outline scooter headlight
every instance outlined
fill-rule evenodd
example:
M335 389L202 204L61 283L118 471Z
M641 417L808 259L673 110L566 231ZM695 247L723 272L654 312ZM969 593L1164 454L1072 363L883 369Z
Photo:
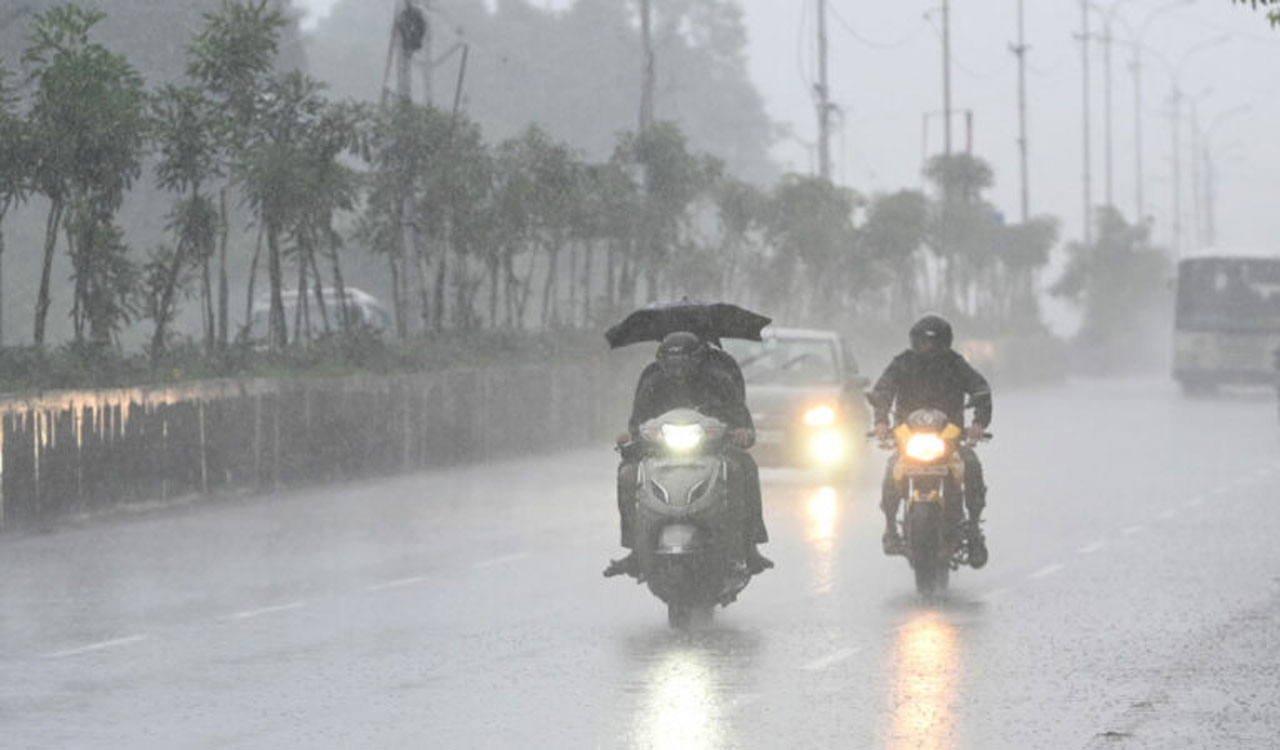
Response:
M931 462L946 454L946 444L939 435L932 433L915 433L909 438L905 449L906 455L911 459L923 462Z
M662 424L662 438L665 445L671 450L679 452L689 451L699 447L705 436L705 431L702 425L698 424L684 425Z
M835 424L836 418L835 410L831 407L825 404L810 408L804 414L804 421L807 426L814 427L829 427Z

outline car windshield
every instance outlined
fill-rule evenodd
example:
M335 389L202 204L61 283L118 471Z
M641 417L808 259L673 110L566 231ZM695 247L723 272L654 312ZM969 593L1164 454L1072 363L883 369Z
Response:
M838 369L835 346L831 340L819 338L796 338L770 337L761 342L736 340L724 341L725 348L739 363L746 381L753 384L792 385L830 385L838 382Z

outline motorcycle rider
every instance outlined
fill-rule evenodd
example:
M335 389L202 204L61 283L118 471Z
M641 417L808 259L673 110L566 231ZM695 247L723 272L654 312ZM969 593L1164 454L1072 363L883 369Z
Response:
M890 410L896 423L904 421L911 412L921 408L934 408L943 411L951 422L965 428L964 409L966 394L975 410L974 419L965 431L966 441L958 449L965 466L964 504L969 516L966 526L972 568L981 568L989 556L979 524L985 503L986 487L980 462L970 446L980 440L990 423L992 412L991 391L987 381L957 352L951 348L953 333L951 325L939 315L929 314L919 319L909 331L910 347L894 358L867 396L874 410L875 432L881 442L891 441ZM886 524L882 541L885 554L901 554L903 547L896 520L898 508L905 490L894 478L897 455L889 460L883 484L881 505Z
M728 453L731 494L741 498L748 539L743 555L748 571L754 574L773 567L773 563L759 552L756 545L769 540L764 523L757 465L746 449L754 443L754 425L746 405L740 370L730 355L709 346L707 342L691 332L681 331L666 335L658 347L655 361L646 366L638 381L627 433L618 439L623 448L623 459L618 469L617 496L621 529L621 545L632 551L626 557L611 562L604 572L605 577L623 574L638 575L639 564L632 537L636 507L635 493L637 472L641 456L625 448L638 433L642 423L675 408L693 408L727 423L731 448Z

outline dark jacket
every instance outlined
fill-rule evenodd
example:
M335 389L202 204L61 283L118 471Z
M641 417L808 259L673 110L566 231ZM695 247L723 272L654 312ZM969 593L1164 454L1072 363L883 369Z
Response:
M651 362L643 371L638 382L628 429L633 436L639 434L639 425L674 408L693 408L724 422L731 428L753 428L752 418L743 398L743 388L719 358L709 359L692 377L682 381L664 374L657 362Z
M964 414L965 396L969 396L975 408L974 421L989 426L992 415L991 390L985 378L980 374L957 352L950 350L926 356L909 349L894 358L867 396L875 412L875 422L887 422L892 408L895 423L900 423L912 412L921 408L936 408L946 413L951 421L961 427L965 425Z

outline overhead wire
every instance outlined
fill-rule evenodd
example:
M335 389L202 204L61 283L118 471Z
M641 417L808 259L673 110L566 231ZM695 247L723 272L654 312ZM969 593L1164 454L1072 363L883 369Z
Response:
M913 42L925 29L926 23L922 21L908 33L896 40L888 42L884 42L868 38L857 31L854 27L839 11L835 5L831 4L827 6L832 16L847 33L862 44L871 48L885 50L901 48Z

